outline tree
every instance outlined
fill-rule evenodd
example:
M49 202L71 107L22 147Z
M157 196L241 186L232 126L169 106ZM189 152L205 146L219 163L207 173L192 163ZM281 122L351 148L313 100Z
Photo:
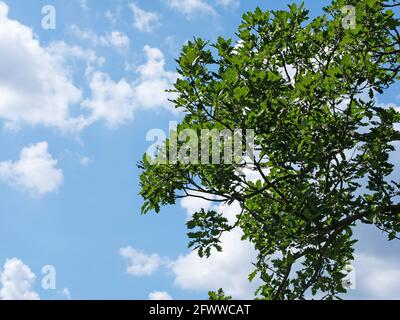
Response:
M310 295L323 294L324 299L334 299L347 290L343 283L346 267L352 262L355 242L353 231L357 223L371 224L387 233L389 240L394 240L400 229L400 183L393 180L394 165L389 158L400 135L393 125L400 122L400 113L393 108L379 105L375 99L399 79L400 36L398 27L400 23L394 12L400 4L396 1L370 0L336 0L324 9L323 15L310 19L304 5L290 5L287 11L263 11L259 8L243 15L243 21L238 30L236 46L232 39L219 38L215 45L196 38L184 46L178 60L180 77L175 84L173 104L185 112L185 117L156 156L172 152L172 137L189 128L200 134L205 129L254 129L255 161L249 162L245 144L240 148L242 162L213 164L183 161L161 164L145 156L139 165L143 172L141 176L141 194L144 198L143 213L160 210L161 206L175 203L177 199L192 196L216 202L241 204L236 223L231 225L224 215L213 211L200 210L188 223L190 246L202 256L209 256L214 248L222 250L219 240L222 233L241 227L244 239L253 243L258 254L250 280L257 276L263 281L255 296L267 299L303 299ZM254 181L242 174L240 168L247 168L258 173L259 179ZM197 140L188 145L186 136L177 143L186 149L199 148ZM230 142L218 145L222 149Z

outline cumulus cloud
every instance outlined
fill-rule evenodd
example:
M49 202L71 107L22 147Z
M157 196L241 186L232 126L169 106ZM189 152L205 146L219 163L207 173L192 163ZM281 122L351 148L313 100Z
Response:
M66 68L44 48L40 46L39 42L34 35L31 29L14 20L8 18L8 6L0 0L0 72L1 76L0 81L0 118L10 126L15 128L18 123L26 123L32 125L40 124L64 129L73 125L76 120L72 119L69 114L69 107L79 102L81 98L81 90L74 86Z
M74 35L82 40L88 41L94 46L112 47L113 48L120 52L124 52L128 49L130 45L130 41L127 35L122 32L116 30L108 32L103 35L98 35L91 30L85 30L76 25L70 25L70 32Z
M51 43L47 49L48 53L61 65L65 65L72 60L81 60L87 63L87 67L95 67L103 65L105 63L105 59L103 57L99 57L93 50L89 49L85 49L81 47L74 45L69 45L62 41L56 41Z
M82 156L84 157L81 157L79 161L82 166L87 166L93 162L94 161L90 158L86 156Z
M200 258L196 252L192 252L187 255L179 257L176 261L174 261L171 268L175 276L174 284L183 289L199 291L205 290L216 290L222 287L227 294L231 295L235 298L249 299L253 297L257 286L256 282L252 283L248 281L248 275L255 269L250 262L255 261L256 255L253 246L249 243L241 240L241 234L239 230L224 234L221 238L222 252L213 252L209 259Z
M240 1L238 0L216 0L217 4L222 6L225 7L238 7L240 3Z
M109 74L101 72L96 72L91 75L90 83L91 97L83 102L82 106L90 110L91 114L92 122L102 119L106 121L109 126L115 127L133 118L133 111L135 106L134 101L134 89L133 85L123 78L117 82L111 79Z
M114 13L108 10L107 10L104 15L105 18L113 25L115 25L117 22L117 14Z
M156 291L154 291L150 293L148 297L149 297L149 300L173 300L171 296L166 292Z
M83 102L82 106L91 111L91 123L102 119L111 127L115 127L133 119L134 115L134 111L140 108L145 109L164 108L170 111L175 111L168 100L172 96L164 91L169 89L179 76L174 72L165 71L165 60L162 52L158 49L145 46L144 51L146 55L147 61L136 69L138 77L135 81L131 82L123 78L118 81L114 81L109 74L101 72L95 72L91 75L90 80L91 97Z
M147 32L151 32L157 25L160 19L157 13L149 11L144 10L134 3L131 3L129 6L132 11L134 19L133 26L137 29L141 31Z
M0 276L0 300L40 300L39 295L33 290L33 286L36 278L35 274L31 270L31 269L20 260L16 258L6 260L4 265L3 270Z
M203 209L206 211L210 210L214 207L213 206L212 202L209 201L202 198L199 198L199 196L204 196L204 194L199 192L194 192L194 191L189 194L193 196L187 197L182 199L180 203L181 207L186 210L187 214L189 218L195 213Z
M217 13L213 6L206 0L167 0L170 7L177 10L183 14L188 18L190 18L199 13L217 15ZM240 0L216 0L212 2L218 6L222 7L226 9L229 8L237 8L240 4Z
M203 0L168 0L168 3L170 7L177 10L183 14L188 17L192 16L193 14L202 13L206 13L216 15L216 12L212 6L205 1Z
M130 44L130 41L128 37L123 33L115 30L110 33L106 34L105 38L111 46L115 47L116 49L120 51L124 51L128 49Z
M81 8L81 9L85 10L88 10L88 0L79 0L79 4Z
M8 6L0 0L0 75L0 120L6 130L19 131L24 124L45 126L59 129L64 132L77 133L97 121L104 120L109 126L114 127L133 119L134 111L140 108L147 109L163 108L176 113L168 99L172 96L164 91L170 89L178 77L177 73L166 70L164 57L161 50L147 46L143 47L147 61L135 69L135 79L131 81L124 78L113 80L109 74L97 70L105 62L104 58L98 57L93 50L69 45L62 41L53 42L47 47L42 47L32 30L17 21L8 18ZM118 30L99 36L89 30L85 31L74 25L70 29L79 37L90 42L94 45L113 47L122 52L129 47L129 38ZM71 60L78 60L86 62L85 75L88 79L90 91L88 96L83 99L81 90L74 85L72 79L73 73ZM73 107L75 115L71 116Z
M0 179L9 184L23 190L28 192L34 196L42 196L54 192L58 190L63 181L63 174L61 170L57 168L57 160L54 159L48 151L48 142L41 142L24 148L23 148L20 154L20 159L14 162L12 161L8 161L0 162Z
M213 252L209 259L200 258L195 251L179 257L169 265L175 277L174 284L181 289L194 291L224 288L226 292L236 298L254 298L254 292L260 283L260 279L255 279L253 283L249 283L247 279L248 274L253 270L252 262L256 261L256 252L254 248L249 242L241 240L242 232L238 229L232 232L224 234L221 239L223 252ZM399 263L396 259L383 257L376 253L357 253L353 264L354 270L354 277L356 290L349 290L350 297L366 299L400 299L400 272ZM187 202L180 203L187 210L188 216L202 208L208 210L217 208L209 203L187 198ZM231 224L241 209L236 202L231 205L219 205L217 210L224 213Z
M169 269L174 276L174 285L184 290L197 291L202 291L217 290L222 287L227 294L231 295L237 299L249 299L254 298L254 293L261 282L257 279L252 282L248 282L248 275L255 269L251 262L254 262L257 254L252 244L247 241L241 241L242 233L240 229L235 229L234 231L224 234L221 238L222 252L213 251L211 257L207 259L199 257L197 251L193 251L186 255L183 255L174 260L168 259L161 259L158 254L147 255L130 247L124 248L120 250L121 255L128 259L128 265L127 272L133 275L151 275L161 267L165 267ZM230 223L234 223L236 215L240 213L240 207L238 203L234 203L230 205L220 205L213 208L226 216ZM189 215L205 206L200 202L195 205L187 206L188 214Z
M355 259L354 264L356 273L356 291L362 295L362 298L371 299L400 299L400 270L398 261L388 258L384 258L374 254L368 253L360 253L355 255Z
M170 89L173 83L177 80L178 76L176 72L167 71L165 68L165 61L163 53L159 49L148 46L144 46L144 51L147 58L147 62L138 68L139 80L135 89L137 101L138 105L145 108L164 107L171 111L175 110L168 101L168 98L171 98L171 95L164 91Z
M222 287L227 294L231 295L237 299L243 299L254 298L254 293L259 284L257 279L252 282L248 282L248 276L254 269L252 264L256 259L256 252L253 245L247 241L241 241L242 233L240 229L236 229L228 233L225 233L221 238L222 252L213 251L211 257L207 259L198 257L197 251L193 251L186 255L179 257L171 263L170 267L175 277L174 283L179 287L186 290L202 291L203 290L217 290ZM222 205L218 206L217 211L223 213L232 224L235 220L236 215L240 213L240 207L237 202L230 205Z
M254 293L260 284L259 279L255 279L252 283L248 281L249 274L254 271L254 267L252 263L256 260L257 254L253 246L250 242L241 240L242 232L239 228L224 234L221 238L222 252L213 251L209 259L200 258L197 251L193 251L185 255L180 256L175 259L166 258L162 259L158 254L147 255L130 247L124 248L120 250L120 254L128 260L128 265L127 272L133 275L151 275L161 267L168 268L174 276L174 285L184 290L197 291L202 291L217 290L222 287L227 294L231 295L237 299L249 299L254 298ZM232 225L236 221L236 217L241 211L239 203L235 202L229 205L225 204L216 205L211 202L192 197L183 199L181 206L186 209L189 217L195 212L203 208L207 210L213 209L225 216Z
M127 268L126 270L128 274L135 276L147 276L151 275L162 265L163 261L161 257L157 254L146 255L146 254L130 246L122 248L118 251L122 257L126 259L127 263Z

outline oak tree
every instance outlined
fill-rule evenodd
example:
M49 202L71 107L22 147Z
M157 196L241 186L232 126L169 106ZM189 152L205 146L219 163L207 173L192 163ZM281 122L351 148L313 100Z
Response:
M141 194L144 198L143 213L155 211L184 197L197 197L218 203L239 203L236 223L230 223L222 212L199 210L188 223L190 246L206 258L215 249L222 250L219 237L235 228L242 228L243 239L253 243L258 255L250 279L259 278L262 283L255 296L267 299L302 299L315 295L332 300L346 291L343 281L346 268L353 260L354 246L357 241L353 235L354 228L360 223L373 225L386 232L389 240L396 239L400 228L400 181L393 174L396 164L389 158L400 138L395 124L400 122L400 114L395 108L380 105L376 98L399 80L400 44L398 1L370 0L336 0L323 9L323 14L311 19L304 5L290 5L287 10L263 11L259 8L244 15L235 40L220 38L214 44L197 38L185 45L178 60L180 77L175 83L173 103L184 112L184 118L177 128L177 133L189 128L199 133L205 129L254 129L255 162L249 162L244 143L241 163L210 164L197 162L156 163L145 156L139 165L143 172L141 176ZM258 179L250 179L241 168L258 174ZM163 147L168 153L171 142L169 138ZM210 295L222 299L221 291Z

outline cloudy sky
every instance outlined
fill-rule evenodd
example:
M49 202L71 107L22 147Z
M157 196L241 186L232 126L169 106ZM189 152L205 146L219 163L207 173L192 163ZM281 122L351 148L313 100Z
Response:
M167 101L168 95L164 92L177 78L175 60L183 43L197 35L212 40L219 36L232 37L243 13L258 6L264 9L285 8L288 1L190 0L104 0L42 1L0 0L0 299L179 299L206 298L208 290L222 287L236 298L251 298L256 284L246 282L255 254L250 244L241 241L238 230L223 237L224 251L204 261L188 250L185 223L194 210L210 205L195 199L186 199L176 206L163 208L161 215L140 216L139 173L136 164L151 143L146 141L146 133L153 128L167 129L169 121L179 121L181 116ZM356 231L360 242L357 247L356 272L356 289L350 291L349 298L400 298L400 245L394 242L388 243L382 233L362 226ZM42 268L47 265L55 266L57 280L55 289L45 290L41 284L43 277ZM46 5L52 5L56 14L55 29L43 29L42 20L47 9ZM399 85L380 97L380 103L399 103ZM305 1L313 16L321 12L321 1ZM228 214L235 214L236 208L232 206L215 208ZM399 161L399 152L392 159Z

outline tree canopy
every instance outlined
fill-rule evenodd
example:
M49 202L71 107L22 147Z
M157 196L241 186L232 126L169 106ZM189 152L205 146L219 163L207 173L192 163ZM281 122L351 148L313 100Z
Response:
M229 223L224 214L203 210L196 213L188 223L190 246L206 259L214 248L221 251L220 235L240 227L244 238L254 244L258 255L250 280L257 277L263 281L255 296L267 299L303 299L317 294L326 299L334 299L347 290L343 283L346 267L352 262L356 241L353 231L358 223L371 224L386 232L389 240L396 239L400 228L400 180L392 175L396 164L389 160L400 136L394 125L400 122L400 113L394 108L378 104L377 97L399 80L400 44L399 19L395 12L400 5L398 1L370 0L336 0L324 9L324 14L311 19L304 5L291 4L287 10L263 12L260 8L244 14L235 39L218 38L215 44L196 38L185 45L178 60L180 77L175 83L173 104L184 112L184 118L159 151L171 152L171 136L190 128L199 134L205 129L254 130L254 161L249 161L246 142L241 147L241 162L230 163L221 159L220 163L204 163L200 161L179 161L160 164L145 155L139 165L143 172L141 176L141 194L144 199L142 212L160 211L161 207L188 196L197 197L218 203L240 204L236 224ZM258 179L251 179L244 173L250 171L258 175ZM189 140L186 136L177 143L182 146ZM223 298L222 291L210 296Z

